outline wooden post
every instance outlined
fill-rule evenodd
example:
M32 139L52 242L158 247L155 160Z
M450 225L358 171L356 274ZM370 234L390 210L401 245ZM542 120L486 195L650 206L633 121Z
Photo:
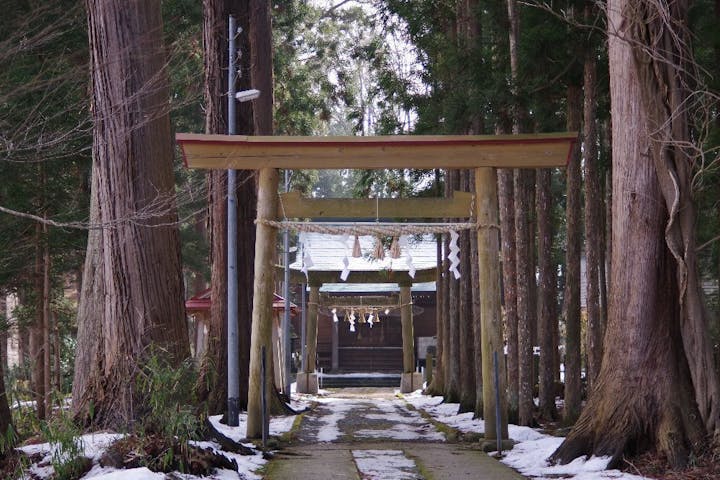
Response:
M407 284L400 284L400 291L401 319L402 335L403 357L403 373L411 373L415 370L414 353L414 334L412 314L412 307L411 286Z
M297 393L318 393L318 387L316 368L317 340L318 325L319 293L320 285L315 283L310 283L310 292L307 307L306 346L305 350L306 354L303 372L298 373L297 378Z
M247 438L262 438L262 416L261 393L262 384L261 373L261 350L264 345L267 352L272 352L271 336L272 338L274 286L274 256L276 245L276 229L259 222L256 226L254 294L253 303L251 343L249 375L248 402ZM258 193L257 216L258 220L276 220L277 214L278 171L273 168L263 168L258 171ZM272 382L266 378L266 398L271 398Z
M476 190L477 220L479 227L477 231L478 244L479 281L481 310L480 314L482 351L483 407L483 415L485 422L485 440L496 440L499 432L504 440L508 438L507 409L505 391L506 387L501 312L500 305L499 220L497 192L497 176L495 168L484 167L475 169L476 180L475 184ZM499 376L501 431L497 432L496 421L496 407L493 372L493 352L497 352Z
M403 350L403 370L400 389L402 393L409 393L419 388L422 388L423 379L421 373L415 373L414 334L412 312L412 306L411 283L399 283L400 291L401 319Z
M339 369L339 322L333 322L332 329L332 352L331 363L332 371L335 372Z
M305 373L310 374L316 372L317 339L318 321L319 285L310 285L310 292L308 306L308 320L306 337L307 345L306 351L307 353L306 366Z

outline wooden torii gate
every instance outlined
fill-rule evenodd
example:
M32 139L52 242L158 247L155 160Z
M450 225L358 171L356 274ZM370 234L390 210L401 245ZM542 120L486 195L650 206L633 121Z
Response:
M353 284L362 284L367 283L376 284L389 283L398 284L399 290L399 301L386 306L400 307L403 345L403 367L400 388L402 393L409 393L423 386L422 375L415 372L414 344L411 289L414 283L436 281L437 268L418 269L412 278L407 271L393 271L390 276L387 272L377 271L352 271L344 283ZM337 283L340 278L341 270L309 271L307 279L301 271L291 270L291 283L307 283L310 288L307 313L307 351L304 372L298 372L297 381L297 393L318 393L318 387L315 360L317 350L318 308L322 303L319 291L323 284L330 283ZM387 301L380 300L384 306Z
M483 378L483 399L486 441L507 437L507 410L505 402L505 362L499 362L500 378L500 433L496 427L496 405L492 374L493 352L502 359L503 344L501 310L499 251L499 223L496 168L537 168L560 167L566 165L578 136L575 132L547 134L491 136L397 136L375 137L290 137L178 134L176 138L182 149L188 168L258 170L258 198L255 257L255 270L250 369L249 376L247 438L259 438L262 434L262 425L260 360L262 347L270 348L276 228L266 223L278 220L278 169L436 169L474 169L476 182L476 213L480 283ZM265 382L269 391L271 382Z

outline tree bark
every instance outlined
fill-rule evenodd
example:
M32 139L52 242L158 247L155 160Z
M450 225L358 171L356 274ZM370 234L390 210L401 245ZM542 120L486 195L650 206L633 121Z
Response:
M680 306L680 328L685 356L689 366L696 402L707 432L720 442L720 381L714 369L713 353L696 250L696 210L693 200L692 184L694 176L695 149L686 145L693 143L687 102L691 95L694 70L697 69L690 46L692 38L689 28L688 3L681 1L668 4L644 2L638 11L631 10L629 5L622 11L628 20L628 33L636 42L632 44L641 104L645 114L649 150L667 212L664 237L676 268L677 299ZM640 47L642 41L647 41L651 51Z
M93 100L94 133L91 208L91 224L104 226L90 232L78 316L78 340L73 387L73 411L81 422L109 428L129 428L142 411L143 397L135 388L135 376L141 367L149 345L157 345L155 352L164 352L171 362L179 362L190 356L184 307L179 237L174 199L173 152L168 111L168 83L163 45L160 1L87 2Z
M470 238L470 249L471 271L472 279L471 283L472 297L472 307L473 341L474 367L475 377L474 381L475 391L475 395L474 418L481 418L483 414L484 403L483 400L483 380L482 371L483 365L482 354L481 291L480 293L479 264L478 241L477 235L471 233ZM471 175L470 182L470 192L476 192L476 184L475 175Z
M508 418L511 423L518 423L519 395L518 391L519 383L518 371L517 290L515 217L513 171L509 169L498 169L498 189L500 222L502 245L502 259L504 298L504 306L507 343L507 366L508 386L507 390Z
M451 338L449 313L450 309L450 301L449 297L450 291L450 281L449 262L447 257L449 249L449 234L441 235L443 244L442 273L443 278L442 287L442 312L444 329L442 354L443 380L442 391L444 399L447 400L448 385L450 377L450 338ZM445 191L446 198L451 187L449 185L449 170L446 174Z
M611 103L613 123L613 225L612 250L617 257L612 261L610 303L604 355L599 375L585 410L570 434L553 456L554 460L567 462L580 455L608 455L612 457L610 466L616 466L624 454L654 450L663 455L674 468L684 467L690 455L706 445L706 434L716 432L714 373L706 355L706 342L700 341L697 335L709 336L691 306L694 293L691 277L696 273L691 257L695 251L693 233L688 233L685 213L694 219L689 187L690 163L674 142L689 141L687 125L680 125L687 117L680 107L687 94L679 83L686 70L677 70L689 59L688 52L674 50L687 39L685 3L665 4L615 0L608 3L608 14ZM678 254L675 233L688 234L684 238L686 251ZM679 198L668 195L667 181L672 179ZM673 62L661 57L673 53ZM674 88L658 89L659 84Z
M533 351L531 326L536 313L531 310L531 283L534 283L534 276L531 269L530 258L531 240L528 213L530 206L530 176L528 170L518 168L514 173L516 251L517 283L518 346L518 389L519 393L518 414L518 421L520 425L531 425L533 421Z
M470 238L470 232L466 230L459 233L460 237L458 241L460 249L460 267L461 277L459 283L459 295L458 299L459 305L458 313L460 322L459 326L460 366L460 402L459 413L475 411L476 398L475 378L474 331L474 320L479 317L474 316L472 289L474 285L470 263L471 257ZM460 190L469 192L470 182L470 170L460 170Z
M427 389L427 393L431 395L443 395L444 385L443 355L444 347L444 341L446 328L444 320L443 302L444 282L443 274L442 241L442 236L437 234L437 249L436 247L437 259L436 292L436 343L435 366L431 383ZM436 190L439 196L442 194L440 184L440 172L436 169L435 174Z
M460 399L460 330L459 305L459 280L454 277L454 274L447 272L448 294L448 349L447 356L448 362L446 370L445 387L445 401L449 403L458 403ZM451 169L448 178L448 183L451 193L459 188L459 172Z
M5 388L4 377L4 371L5 365L0 361L0 438L3 438L5 441L10 440L8 444L0 446L0 460L14 445L14 435L10 434L10 430L12 427L11 419L12 419Z
M44 294L43 257L43 244L42 225L38 223L36 226L35 267L35 310L34 320L30 334L30 350L32 371L31 373L33 397L36 405L36 410L38 418L42 420L46 420L45 388L44 373L45 373L44 362L45 357L44 352L44 320L45 306L43 292Z
M596 88L596 54L591 45L585 53L584 68L584 111L583 134L583 159L585 186L585 243L586 265L586 301L587 323L586 337L587 367L587 378L588 390L592 389L594 381L599 371L602 357L602 321L600 313L600 290L599 279L602 218L601 211L602 207L600 183L600 175L597 163L597 150L596 105L597 101ZM591 6L586 6L586 19L590 18Z
M565 389L564 422L571 425L580 415L582 387L581 380L581 316L580 293L581 217L581 201L580 197L581 179L581 172L579 156L579 149L575 149L566 168L566 183L567 199L566 212L567 234L566 269L566 279L564 297L564 313L566 325L565 354L565 367L564 371ZM578 130L580 126L580 88L574 85L569 85L567 93L567 118L568 129L572 131Z
M7 348L8 344L9 322L9 319L7 315L6 293L0 293L0 367L7 369L8 365L8 352Z
M48 418L52 412L51 401L51 367L50 344L51 316L51 305L50 258L49 239L47 235L47 225L43 223L43 256L42 260L43 270L42 281L43 279L42 294L42 344L43 360L42 364L43 368L43 401L45 410L45 414Z
M539 383L539 410L540 418L544 420L554 420L557 415L555 404L555 378L554 369L556 345L554 345L553 324L557 322L555 312L556 282L555 271L552 259L553 232L551 219L553 207L552 202L551 179L551 170L547 169L537 170L537 226L539 281L538 304L539 317L538 322L538 332L540 348Z

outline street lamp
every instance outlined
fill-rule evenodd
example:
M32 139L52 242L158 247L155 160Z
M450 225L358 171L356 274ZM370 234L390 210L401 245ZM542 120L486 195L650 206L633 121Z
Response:
M228 360L227 421L228 426L239 426L239 363L238 288L237 265L237 209L236 186L236 171L228 168L227 197L227 239L228 243L227 276L228 291L227 295L228 317ZM235 62L237 54L235 39L239 30L236 25L236 20L232 14L229 18L228 93L228 99L227 103L228 113L227 134L236 135L236 100L243 102L258 98L260 91L255 89L241 91L236 93L235 88L237 73Z

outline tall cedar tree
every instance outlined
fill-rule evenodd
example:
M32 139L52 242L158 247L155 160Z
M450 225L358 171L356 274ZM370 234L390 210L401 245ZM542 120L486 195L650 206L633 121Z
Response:
M201 362L198 390L200 400L205 401L209 412L217 413L225 411L227 399L227 177L226 171L213 171L208 174L211 248L211 313L208 332L208 348ZM248 2L236 0L204 0L203 5L203 37L205 92L205 133L227 133L227 88L228 16L234 14L242 31L237 35L239 77L237 88L241 90L250 89L248 22ZM250 322L252 311L252 289L254 274L255 215L257 199L254 173L249 171L237 171L238 239L238 325L240 393L239 405L242 410L247 407L247 385L250 345ZM237 134L252 134L252 102L237 104L236 111Z
M553 340L553 322L556 322L556 284L555 269L552 262L552 245L553 235L551 218L553 203L551 187L552 173L551 169L542 169L537 171L536 183L537 187L536 193L538 258L539 285L538 300L538 337L540 348L539 381L539 402L540 418L547 420L554 420L556 416L554 378L554 372L555 348Z
M448 318L446 335L448 339L447 357L448 361L445 371L445 400L450 403L458 403L460 399L460 370L461 366L460 359L460 321L459 312L460 282L453 274L448 271L447 276L448 292L447 296L448 300L448 308L447 312ZM454 191L459 190L460 180L459 170L448 170L447 192L448 198Z
M588 389L591 389L599 370L602 357L602 324L600 306L600 259L603 200L601 194L597 152L597 132L596 123L597 103L596 56L594 48L589 46L586 50L584 62L584 110L583 133L583 160L585 187L585 243L586 265L586 301L587 321L586 340ZM588 5L586 19L590 18L590 9Z
M718 434L718 390L707 328L703 315L695 254L695 212L691 196L692 160L684 146L691 140L689 116L685 106L690 91L688 82L693 66L687 27L687 3L671 2L612 0L608 4L608 23L613 151L613 254L610 303L604 354L596 385L578 422L552 458L565 463L579 456L591 454L612 456L611 467L619 464L624 455L653 449L666 457L672 467L682 467L706 442L707 434Z
M460 262L461 276L459 284L459 301L458 315L460 320L459 331L460 363L460 402L459 413L475 411L476 396L475 377L475 368L480 369L481 365L475 363L474 346L474 322L480 318L474 315L472 290L474 285L471 267L470 233L466 230L461 233L458 241L461 251ZM469 191L470 183L471 170L460 170L460 190Z
M534 188L534 172L520 169L514 171L514 217L515 229L517 325L518 421L520 425L530 425L533 420L533 340L532 336L536 317L534 297L535 291L533 231L531 224L530 210ZM520 37L520 19L516 0L508 0L508 7L510 58L513 97L513 133L517 134L522 131L522 125L526 114L519 95L519 67L518 44Z
M90 231L78 315L78 330L72 407L79 420L110 428L127 428L143 413L143 393L136 391L134 378L152 344L172 362L180 362L190 355L185 317L177 219L174 201L173 148L168 111L168 83L162 36L163 27L159 1L116 1L87 2L92 87L93 149L91 223L104 227Z
M580 270L581 254L581 172L578 147L572 153L566 169L566 187L567 195L566 214L567 232L566 273L564 299L564 312L566 326L565 351L565 398L564 421L568 424L573 423L580 415L582 386L581 379L581 319L580 288L581 274ZM575 85L569 85L567 91L567 126L569 131L577 131L580 126L581 114L581 89Z

